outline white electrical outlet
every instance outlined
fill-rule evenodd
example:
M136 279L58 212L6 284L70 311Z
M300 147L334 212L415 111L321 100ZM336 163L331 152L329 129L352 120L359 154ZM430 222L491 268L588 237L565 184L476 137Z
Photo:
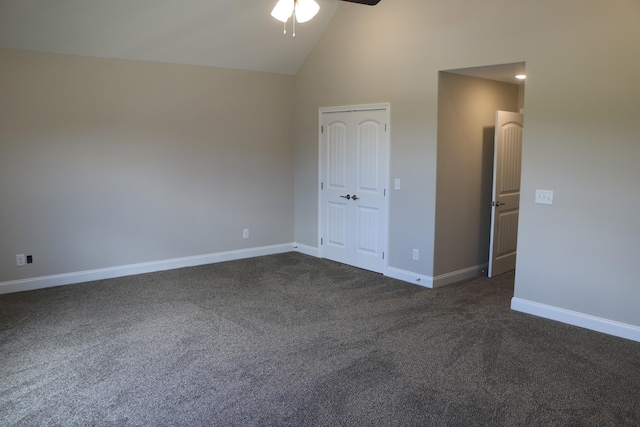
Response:
M538 204L543 204L552 205L553 203L553 193L555 193L551 190L536 190L535 203Z
M243 229L243 239L248 239L249 237L249 229Z
M26 263L26 256L23 254L17 254L16 257L16 265L19 266L24 266Z
M413 249L412 259L416 261L419 260L419 250L417 249Z
M394 183L394 189L396 190L400 190L401 188L401 180L399 178L395 178Z

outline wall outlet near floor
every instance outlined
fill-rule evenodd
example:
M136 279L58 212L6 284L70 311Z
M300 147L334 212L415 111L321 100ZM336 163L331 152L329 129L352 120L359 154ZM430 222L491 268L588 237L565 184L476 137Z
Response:
M412 259L416 261L419 260L419 250L417 249L413 249L412 258Z
M26 263L26 256L23 254L17 254L16 257L16 265L19 266L24 266Z
M249 229L243 229L243 239L248 239L249 237Z

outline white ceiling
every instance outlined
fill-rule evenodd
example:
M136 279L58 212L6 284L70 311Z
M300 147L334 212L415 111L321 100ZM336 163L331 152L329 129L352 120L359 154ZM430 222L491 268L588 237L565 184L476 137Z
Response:
M167 62L291 74L295 74L339 7L370 7L333 0L317 0L321 7L317 16L309 22L297 25L296 37L292 39L290 21L287 35L283 35L283 24L269 15L277 0L0 0L0 47L7 48L87 56Z
M450 70L446 70L446 72L473 77L481 78L509 83L523 85L525 80L519 80L515 78L515 75L522 74L526 75L525 62L519 62L517 63L501 64L495 65L475 67Z

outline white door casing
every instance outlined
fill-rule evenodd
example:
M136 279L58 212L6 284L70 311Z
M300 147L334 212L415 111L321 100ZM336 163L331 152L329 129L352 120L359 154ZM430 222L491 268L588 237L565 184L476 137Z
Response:
M490 246L488 277L492 277L514 269L516 261L517 237L520 195L523 121L523 114L497 110L494 144L494 162Z
M320 253L322 257L376 272L384 273L386 266L386 256L388 237L389 132L389 131L389 105L382 105L320 109L320 166L319 229Z

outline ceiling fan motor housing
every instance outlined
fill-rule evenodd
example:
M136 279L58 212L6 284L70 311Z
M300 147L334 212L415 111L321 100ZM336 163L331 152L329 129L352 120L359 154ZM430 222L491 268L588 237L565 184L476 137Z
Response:
M380 0L341 0L343 1L350 2L367 5L373 6L379 3Z

